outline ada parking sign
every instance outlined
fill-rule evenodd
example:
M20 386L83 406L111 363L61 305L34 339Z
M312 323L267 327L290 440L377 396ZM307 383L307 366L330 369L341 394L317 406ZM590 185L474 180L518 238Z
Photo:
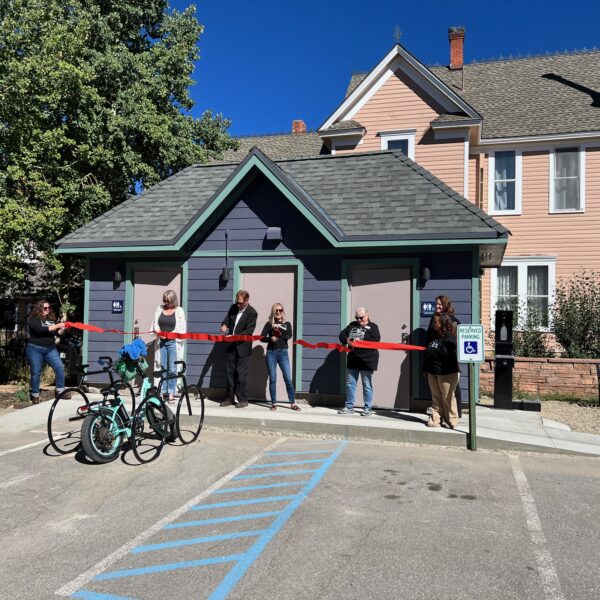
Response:
M458 360L462 363L479 363L484 362L484 327L480 325L469 324L465 325L458 325Z

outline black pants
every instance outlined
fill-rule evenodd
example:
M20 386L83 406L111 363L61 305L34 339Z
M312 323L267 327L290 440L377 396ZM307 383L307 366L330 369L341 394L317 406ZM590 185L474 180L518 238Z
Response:
M226 395L228 399L235 401L234 394L240 402L247 402L247 386L248 372L250 361L250 356L240 357L236 351L227 352L227 386Z

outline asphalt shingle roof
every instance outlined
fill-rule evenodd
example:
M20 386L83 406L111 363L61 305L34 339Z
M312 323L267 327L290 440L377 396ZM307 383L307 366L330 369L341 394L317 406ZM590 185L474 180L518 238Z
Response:
M221 162L241 162L253 147L257 147L273 160L280 160L318 156L329 152L316 132L300 133L276 134L250 136L237 138L239 145L239 149L226 151Z
M300 187L299 191L317 205L311 208L320 221L329 220L341 240L356 237L372 239L422 239L496 237L508 235L508 230L419 165L398 152L379 152L318 157L276 162L273 169L276 174L279 169ZM195 222L199 213L210 203L238 166L234 164L193 165L138 196L128 200L58 242L57 247L103 245L155 245L172 243ZM169 218L165 219L164 206L169 206ZM268 157L262 157L266 163L273 165Z
M447 67L430 67L430 71L483 116L482 138L499 138L600 131L600 50L576 53L465 64L465 89L461 90L462 70L451 70ZM346 95L352 93L368 73L357 73L352 76Z

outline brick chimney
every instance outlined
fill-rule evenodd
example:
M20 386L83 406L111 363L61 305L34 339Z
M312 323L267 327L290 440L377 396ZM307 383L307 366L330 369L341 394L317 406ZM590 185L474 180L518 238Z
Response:
M462 26L458 27L452 27L448 29L448 34L450 45L450 62L449 69L462 69L464 64L464 48L465 28Z
M305 122L302 120L293 120L292 125L292 133L296 134L301 133L306 133L307 129Z

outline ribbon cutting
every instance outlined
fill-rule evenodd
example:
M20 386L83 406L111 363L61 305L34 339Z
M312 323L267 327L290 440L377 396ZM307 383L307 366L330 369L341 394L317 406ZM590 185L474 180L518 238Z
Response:
M185 333L160 332L157 335L166 339L187 339L197 341L222 342L251 342L261 340L263 336L257 335L233 335L198 333L192 332ZM355 340L352 345L357 348L400 351L424 351L425 347L414 345L398 343L365 341ZM126 335L150 334L154 332L128 332L115 329L102 328L94 325L76 322L66 322L66 327L70 328L99 333L112 333ZM342 352L350 352L351 348L342 344L323 342L311 343L300 339L291 343L310 349L330 349Z

